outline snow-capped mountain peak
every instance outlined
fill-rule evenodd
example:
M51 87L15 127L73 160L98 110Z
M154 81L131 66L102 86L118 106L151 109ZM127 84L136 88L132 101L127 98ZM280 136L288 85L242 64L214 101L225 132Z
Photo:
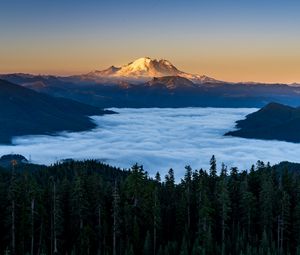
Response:
M143 78L144 77L158 77L170 75L175 75L178 71L169 61L163 60L152 59L148 57L143 57L145 58L140 58L132 62L127 65L122 66L115 74L116 76L129 77Z
M213 82L219 82L212 78L208 77L204 75L196 75L187 73L179 70L169 61L165 59L152 59L149 57L143 57L135 60L126 65L119 67L111 66L110 68L100 71L95 71L87 74L85 78L90 79L96 80L111 79L115 80L119 79L123 81L146 81L150 80L154 77L174 76L178 76L183 77L192 81L196 83Z
M119 69L118 75L122 75L126 76L128 75L132 75L136 73L140 74L141 73L145 72L145 74L150 71L151 67L150 67L152 60L148 57L143 57L145 58L140 58L132 62L127 65L125 65Z

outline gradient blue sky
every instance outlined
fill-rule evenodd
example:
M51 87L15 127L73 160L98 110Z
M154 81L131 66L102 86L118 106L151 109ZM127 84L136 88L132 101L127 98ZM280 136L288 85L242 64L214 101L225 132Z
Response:
M235 81L300 82L300 1L212 1L177 1L166 0L138 1L54 0L50 1L38 0L1 0L0 9L0 73L18 72L66 74L84 73L96 69L102 69L113 64L121 65L143 56L168 59L179 68L187 72L210 75L218 79Z

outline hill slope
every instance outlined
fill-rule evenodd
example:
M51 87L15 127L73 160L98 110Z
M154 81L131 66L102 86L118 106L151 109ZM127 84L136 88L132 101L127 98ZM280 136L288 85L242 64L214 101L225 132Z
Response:
M300 108L295 108L288 106L276 103L270 103L258 111L248 115L245 120L238 120L236 126L239 130L229 132L225 135L229 135L247 138L251 138L271 140L279 140L291 142L300 142Z
M88 116L109 113L98 108L73 101L68 99L56 98L41 94L26 88L10 83L6 81L0 80L0 143L10 143L13 136L36 134L48 134L66 130L67 131L81 131L93 128L95 125Z

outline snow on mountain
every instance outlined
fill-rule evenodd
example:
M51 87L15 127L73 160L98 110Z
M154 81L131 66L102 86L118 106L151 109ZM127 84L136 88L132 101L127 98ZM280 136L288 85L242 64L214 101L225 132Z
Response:
M192 74L184 72L176 68L170 61L163 59L152 59L148 57L142 57L126 65L120 67L112 66L104 70L97 70L86 74L63 77L47 75L42 75L20 74L20 73L4 75L0 75L0 78L9 80L18 84L32 86L30 85L41 87L42 84L34 84L37 82L49 82L53 83L62 81L63 82L69 82L76 83L87 82L109 84L113 85L118 84L122 87L127 87L131 84L135 84L144 83L150 81L154 78L169 77L173 76L176 77L182 77L191 81L196 84L209 83L217 84L218 83L224 83L207 76Z
M167 60L163 59L158 60L147 57L143 57L136 60L128 64L121 67L116 67L112 66L109 68L101 71L97 71L91 72L87 74L82 77L83 79L97 81L97 80L101 81L109 79L116 80L129 81L133 82L148 81L155 77L174 76L179 76L190 80L196 83L216 83L221 82L214 79L204 75L196 75L184 72L177 69L172 63Z
M131 77L131 76L138 77L158 77L170 75L175 75L179 72L178 71L175 66L174 66L169 62L165 60L159 60L153 59L153 60L147 57L143 58L140 58L120 68L115 74L116 76L120 76Z

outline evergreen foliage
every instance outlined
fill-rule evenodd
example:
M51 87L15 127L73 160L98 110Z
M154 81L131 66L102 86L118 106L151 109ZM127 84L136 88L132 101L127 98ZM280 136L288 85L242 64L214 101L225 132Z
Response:
M75 162L71 161L50 166L23 165L13 164L8 169L0 168L0 254L23 255L27 254L38 255L44 254L115 255L178 255L253 254L300 254L300 176L298 172L281 169L259 162L247 172L232 168L229 172L224 164L219 170L214 156L209 170L193 170L189 165L185 169L186 173L179 183L175 182L174 170L170 169L163 181L158 173L153 180L141 166L136 164L129 170L122 170L94 161Z

